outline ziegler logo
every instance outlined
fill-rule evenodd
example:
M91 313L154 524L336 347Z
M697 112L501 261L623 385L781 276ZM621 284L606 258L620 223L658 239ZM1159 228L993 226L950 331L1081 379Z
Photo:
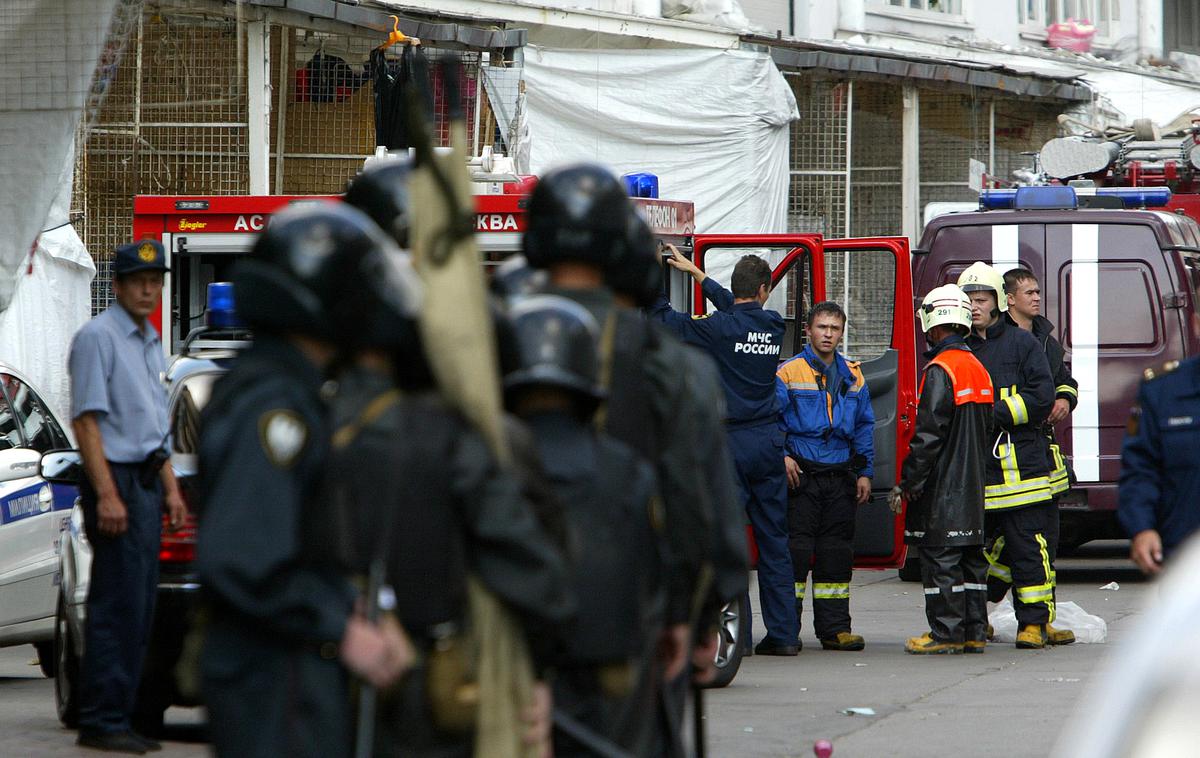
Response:
M186 231L201 230L207 228L207 223L202 221L191 221L181 218L179 221L178 226L180 231Z

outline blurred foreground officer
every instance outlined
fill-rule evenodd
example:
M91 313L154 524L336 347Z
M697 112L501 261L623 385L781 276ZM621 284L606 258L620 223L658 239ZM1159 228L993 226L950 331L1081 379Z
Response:
M869 391L858 362L847 361L837 350L845 332L846 314L836 302L828 301L815 304L808 314L805 329L809 343L802 352L779 367L776 386L780 408L780 424L786 433L784 462L790 491L788 506L788 533L795 580L795 613L799 624L810 564L812 569L814 631L824 650L859 651L866 646L862 637L852 633L849 607L857 507L870 500L874 458L873 439L875 421Z
M628 254L631 205L620 182L609 171L590 163L556 169L543 176L529 199L528 227L522 242L530 266L548 271L548 293L563 296L584 306L599 325L598 345L602 382L608 397L596 417L596 426L640 453L654 467L667 521L671 553L666 631L660 640L666 676L673 680L684 670L697 604L711 585L711 569L708 565L712 519L703 490L704 482L691 461L695 445L684 404L689 400L678 362L671 363L664 335L634 309L619 307L606 279L608 271ZM674 735L679 730L671 715L682 711L682 703L667 709L665 728Z
M1152 575L1161 571L1163 564L1188 537L1200 529L1200 463L1196 458L1200 445L1200 356L1178 362L1173 360L1158 371L1147 370L1128 424L1122 451L1117 518L1132 541L1130 557L1145 574ZM1200 315L1193 315L1193 329L1200 337Z
M236 309L255 333L255 342L217 384L202 419L200 462L204 496L196 563L208 600L208 626L200 664L214 750L221 756L339 756L349 754L352 742L347 668L379 687L395 681L412 660L410 649L395 625L376 625L354 612L357 594L344 567L331 558L318 516L325 505L314 497L327 462L330 441L327 413L320 393L326 368L335 355L334 310L354 306L369 277L361 264L387 244L368 217L341 204L322 204L279 213L234 274Z
M763 308L771 290L771 268L761 257L744 255L733 268L731 293L672 248L668 264L694 278L718 311L698 319L672 309L664 291L648 311L687 344L704 349L717 364L726 399L726 434L734 462L741 503L750 519L759 553L758 569L760 600L767 634L755 648L757 654L791 656L799 653L798 626L793 601L793 570L787 542L787 519L786 476L782 460L784 436L777 423L778 406L774 381L784 333L783 316Z
M986 644L986 579L988 566L982 547L984 540L984 480L992 413L993 394L990 376L964 343L971 323L970 300L956 285L948 284L928 292L918 313L929 349L920 387L915 430L899 481L889 499L893 511L899 514L901 497L909 502L905 523L905 543L918 547L930 633L907 640L905 650L911 654L982 653Z
M598 384L597 326L586 310L572 301L557 296L537 295L515 301L509 315L517 346L518 361L504 379L506 403L532 430L542 465L562 507L567 529L567 556L571 589L580 609L577 618L562 630L563 646L555 660L554 709L571 720L559 718L554 741L555 756L592 756L587 736L639 757L663 753L656 731L656 705L663 675L654 651L664 622L663 516L650 465L628 447L594 428L592 418L604 395Z
M169 429L166 393L160 381L166 366L158 333L146 320L160 303L166 266L161 244L148 240L120 246L115 251L112 285L116 303L84 325L73 338L69 359L73 427L87 475L80 485L86 533L93 552L85 628L85 650L80 673L79 746L139 754L160 748L159 744L133 731L130 723L153 619L163 510L167 509L172 527L181 526L186 513L168 458Z
M957 283L972 302L972 332L966 342L990 375L995 396L993 442L988 462L985 492L985 509L990 531L1000 533L989 557L989 573L1010 581L1015 589L1015 612L1018 623L1017 649L1039 649L1056 641L1047 637L1047 627L1054 619L1055 583L1054 563L1057 549L1059 520L1051 486L1048 442L1041 428L1054 403L1054 384L1045 353L1032 335L1001 318L1007 307L1003 276L989 265L978 261L962 272ZM1009 564L1002 564L1000 555L1008 556Z
M500 467L479 432L439 397L417 328L421 285L403 253L392 251L367 266L368 278L351 305L334 314L338 343L346 363L333 404L335 428L329 471L329 510L322 520L345 560L360 577L378 563L392 612L411 637L418 651L418 664L395 689L380 693L373 755L446 757L491 754L494 745L475 744L482 721L480 690L481 643L490 632L487 619L472 616L468 584L476 580L508 606L522 625L537 674L543 678L552 658L558 629L569 622L574 608L561 555L545 533L514 474ZM352 183L348 198L372 206L396 240L407 238L407 164L389 163L367 170ZM541 711L525 714L526 723L505 725L505 733L523 732L528 744L549 748L549 684L536 684Z

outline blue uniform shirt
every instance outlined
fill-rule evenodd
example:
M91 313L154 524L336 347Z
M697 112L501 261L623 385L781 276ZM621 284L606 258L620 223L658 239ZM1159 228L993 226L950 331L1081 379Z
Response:
M147 323L144 334L122 306L114 304L80 328L73 339L68 360L71 389L71 418L75 419L88 412L96 412L106 459L116 463L135 463L143 461L151 452L164 445L169 431L166 392L162 384L165 362L157 330Z
M733 295L709 276L701 283L704 294L719 309L716 313L695 318L672 309L664 292L649 310L650 315L658 319L685 342L704 349L713 357L718 366L726 398L727 422L734 424L773 421L776 416L775 377L785 329L783 317L777 312L763 309L757 302L735 303Z
M1180 363L1169 373L1144 381L1139 390L1138 400L1123 443L1117 517L1130 538L1143 530L1154 529L1160 533L1165 552L1171 551L1200 529L1200 465L1196 451L1200 449L1200 358L1192 358Z

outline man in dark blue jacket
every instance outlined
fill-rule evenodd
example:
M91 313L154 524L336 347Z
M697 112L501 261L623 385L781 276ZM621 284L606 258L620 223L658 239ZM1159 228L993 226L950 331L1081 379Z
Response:
M1131 558L1145 574L1153 575L1161 571L1164 560L1191 535L1200 530L1200 468L1196 462L1196 451L1200 444L1200 358L1194 357L1181 362L1172 361L1159 370L1147 370L1128 426L1122 453L1117 517L1131 540Z
M705 349L716 361L726 398L726 426L735 465L740 497L751 521L759 553L758 565L760 600L767 634L754 652L769 655L796 655L798 651L798 626L792 599L792 568L787 539L786 475L783 465L783 434L777 424L778 407L775 392L775 375L785 330L781 314L763 308L771 290L771 267L760 256L746 255L733 267L731 293L672 248L669 264L693 277L718 310L698 319L672 309L664 292L648 311L687 343Z

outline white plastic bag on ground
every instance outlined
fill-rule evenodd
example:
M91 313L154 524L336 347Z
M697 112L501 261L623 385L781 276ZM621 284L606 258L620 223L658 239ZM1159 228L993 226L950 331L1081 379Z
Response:
M1017 631L1017 623L1013 606L1010 599L1006 596L989 614L988 622L993 628L996 642L1015 643Z
M1106 641L1107 627L1105 620L1100 617L1089 614L1073 602L1061 602L1056 604L1056 618L1052 625L1059 629L1068 629L1075 633L1077 643L1102 643Z
M1077 643L1104 643L1107 635L1107 624L1102 618L1087 613L1075 603L1070 601L1056 603L1056 617L1053 624L1057 629L1074 631ZM1014 608L1009 597L1005 597L990 613L988 619L994 630L996 642L1015 643L1017 631L1017 622Z

